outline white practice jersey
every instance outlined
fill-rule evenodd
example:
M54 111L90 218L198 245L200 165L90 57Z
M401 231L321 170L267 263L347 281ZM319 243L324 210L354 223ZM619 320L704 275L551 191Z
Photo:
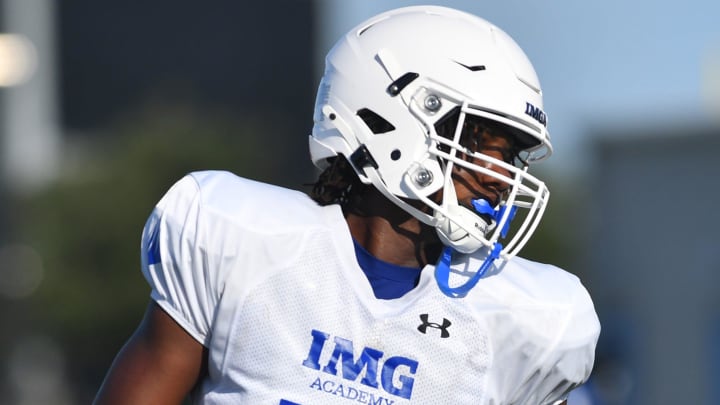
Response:
M590 297L576 277L555 267L516 258L493 269L463 298L448 298L436 287L433 265L423 269L418 286L400 298L388 300L375 299L370 283L358 265L351 236L338 205L320 207L303 193L244 179L225 172L199 172L188 175L173 186L155 208L144 229L142 247L143 273L152 287L152 298L198 341L209 349L209 376L193 397L200 404L375 404L514 404L529 405L552 404L565 398L569 390L587 380L592 368L599 325ZM467 257L452 266L454 277L470 276L482 263L482 258Z

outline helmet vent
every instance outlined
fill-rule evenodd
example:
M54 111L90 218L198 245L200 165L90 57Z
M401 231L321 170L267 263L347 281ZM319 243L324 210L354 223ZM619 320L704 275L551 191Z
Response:
M366 108L358 110L357 114L374 134L380 134L390 132L396 129L392 124L382 117L373 111Z
M468 65L455 61L457 64L473 72L482 71L486 70L486 66L484 65Z
M376 25L377 22L374 21L366 26L362 27L359 31L358 29L357 35L358 37L362 36L365 32L371 28Z

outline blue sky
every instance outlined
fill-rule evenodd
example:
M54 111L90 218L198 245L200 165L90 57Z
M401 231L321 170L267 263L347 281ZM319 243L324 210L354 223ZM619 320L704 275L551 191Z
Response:
M446 0L433 3L457 8L476 14L492 22L510 34L525 51L533 63L542 83L545 94L545 107L550 117L550 130L556 154L546 163L552 168L583 167L587 151L587 139L600 129L612 129L675 126L679 123L709 123L714 115L720 115L720 25L720 0L687 0L682 2L666 0L608 0L601 2L585 2L568 0L526 1L515 0L493 1ZM322 21L320 36L320 52L324 53L345 32L366 18L390 8L429 3L421 1L395 0L324 0L319 3Z

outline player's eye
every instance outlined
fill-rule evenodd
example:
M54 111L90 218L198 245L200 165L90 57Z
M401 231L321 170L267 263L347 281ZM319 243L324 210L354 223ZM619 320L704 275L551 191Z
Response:
M494 129L480 125L468 123L465 127L461 136L460 143L466 150L467 154L479 153L491 156L499 159L509 164L517 166L522 164L522 160L520 159L511 139L504 135L498 135Z
M522 167L526 165L525 160L521 158L514 138L505 132L501 127L486 119L470 114L466 114L459 143L464 147L463 158L469 161L473 153L480 153L493 156L502 160L507 163L517 167ZM437 134L447 139L452 139L456 131L460 113L460 107L456 107L436 122L435 127ZM448 153L451 149L446 145L438 145L439 149ZM498 142L507 145L501 147Z

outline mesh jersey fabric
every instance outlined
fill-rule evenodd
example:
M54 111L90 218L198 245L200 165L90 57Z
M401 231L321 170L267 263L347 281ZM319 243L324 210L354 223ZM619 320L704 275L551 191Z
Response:
M240 178L227 172L194 172L177 182L159 202L146 222L142 242L142 271L152 289L151 297L193 337L209 349L208 377L194 394L194 404L354 404L551 404L564 398L571 389L589 378L600 327L588 292L575 276L555 267L518 258L494 267L466 297L459 299L444 296L434 282L432 265L422 270L418 286L398 299L380 300L374 297L370 284L357 263L352 238L338 206L320 207L303 193ZM462 257L452 264L454 283L467 276L482 263L482 254Z

